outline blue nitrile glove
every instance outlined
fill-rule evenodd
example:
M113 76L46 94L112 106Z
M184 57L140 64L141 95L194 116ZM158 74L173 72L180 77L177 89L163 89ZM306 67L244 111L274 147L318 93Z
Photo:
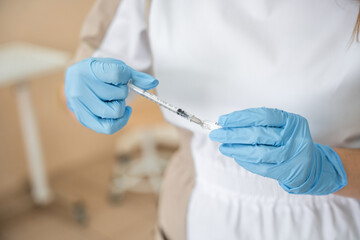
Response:
M218 123L224 128L213 130L210 134L210 139L223 143L220 147L220 152L225 155L235 159L238 164L253 173L278 180L279 184L285 191L295 194L306 194L317 195L330 194L344 187L347 183L347 178L340 159L336 152L328 146L313 143L308 124L306 119L298 115L275 109L261 108L254 108L241 111L237 111L220 117Z
M128 95L128 88L127 84L130 79L133 79L133 84L145 90L151 89L157 86L158 82L155 78L147 74L135 71L123 62L119 60L108 58L87 58L73 65L67 69L65 79L65 93L69 109L74 112L80 123L93 130L100 133L111 134L118 131L126 125L132 111L131 107L125 105L125 100Z

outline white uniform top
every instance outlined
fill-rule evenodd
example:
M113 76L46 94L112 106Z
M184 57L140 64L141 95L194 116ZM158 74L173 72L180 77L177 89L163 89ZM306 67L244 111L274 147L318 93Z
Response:
M219 115L251 107L272 107L299 114L307 118L314 141L335 147L360 148L360 43L348 46L357 15L358 4L350 0L305 0L301 1L267 0L240 1L230 0L215 1L195 0L153 0L150 15L150 46L152 52L154 72L160 83L157 89L160 97L205 119L216 120ZM360 239L360 201L334 195L323 196L293 195L286 193L275 180L252 174L239 166L231 159L219 154L218 144L210 141L207 133L174 115L164 111L165 118L174 124L193 130L192 152L195 164L196 182L189 205L187 221L187 235L189 240L208 239ZM124 0L96 56L109 56L121 59L141 71L150 68L150 52L146 37L143 0ZM120 13L125 11L133 20L127 20Z

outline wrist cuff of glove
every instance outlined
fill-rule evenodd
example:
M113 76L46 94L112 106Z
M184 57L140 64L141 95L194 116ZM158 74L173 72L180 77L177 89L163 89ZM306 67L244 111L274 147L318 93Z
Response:
M325 145L315 144L315 149L316 149L311 171L308 177L305 182L301 185L296 187L290 187L287 185L279 182L280 186L286 191L293 194L325 195L330 194L337 191L347 185L347 177L340 158L336 152L330 147Z
M333 188L328 190L331 191L323 194L329 194L337 191L346 186L348 182L347 179L346 173L341 160L338 154L330 147L326 145L315 144L318 149L324 154L326 158L324 158L329 164L325 165L333 168L329 169L324 168L323 172L325 173L323 175L324 181L332 182ZM326 174L332 170L334 170L334 172L332 175L328 174ZM330 180L333 179L333 181Z

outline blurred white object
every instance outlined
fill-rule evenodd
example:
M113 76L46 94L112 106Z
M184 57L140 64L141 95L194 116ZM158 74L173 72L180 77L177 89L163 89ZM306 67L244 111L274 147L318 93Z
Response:
M152 126L140 128L126 132L117 140L116 152L118 156L119 164L115 167L111 191L112 199L117 199L121 194L128 190L138 192L159 192L162 178L163 172L171 155L178 146L178 134L175 128L167 124ZM169 154L164 154L164 151L168 151ZM140 155L136 157L136 153L140 153Z
M36 204L48 204L51 200L51 192L48 183L45 169L42 149L35 115L29 88L29 82L33 77L42 76L56 70L64 68L70 57L67 53L49 48L21 42L14 42L6 44L0 46L0 87L14 85L15 89L21 126L25 145L31 180L31 187L33 199Z

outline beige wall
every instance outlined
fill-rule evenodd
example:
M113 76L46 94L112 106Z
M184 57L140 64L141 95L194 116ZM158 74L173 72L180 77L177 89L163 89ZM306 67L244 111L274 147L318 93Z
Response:
M75 50L79 30L86 15L95 1L93 0L63 0L59 1L53 0L0 0L0 27L1 31L0 38L0 42L10 41L15 39L28 41L69 51Z
M48 171L52 175L92 159L97 156L101 157L113 151L115 138L120 132L112 136L98 134L83 127L70 116L59 98L59 90L65 74L61 71L41 78L33 79L31 86L32 93L39 124ZM52 47L74 53L78 40L79 32L82 22L95 0L0 0L0 44L6 42L14 40L21 40ZM21 137L13 87L0 88L0 199L10 193L22 189L27 181L26 161ZM143 99L136 99L133 104L134 111L131 119L124 131L139 125L156 123L163 120L157 107Z

